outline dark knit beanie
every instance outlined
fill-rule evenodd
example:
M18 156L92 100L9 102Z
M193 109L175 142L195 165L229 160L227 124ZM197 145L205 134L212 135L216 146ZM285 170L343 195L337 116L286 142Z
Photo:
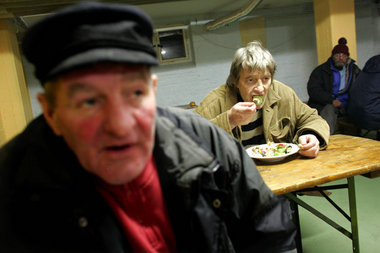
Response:
M343 37L338 40L338 45L335 46L332 51L332 55L340 53L347 54L345 55L349 56L349 50L347 46L346 47L347 42L346 38Z

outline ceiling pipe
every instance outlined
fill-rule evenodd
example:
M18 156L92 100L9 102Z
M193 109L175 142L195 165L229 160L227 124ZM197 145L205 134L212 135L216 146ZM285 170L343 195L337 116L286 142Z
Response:
M204 25L204 30L206 31L210 31L215 30L221 27L231 23L239 20L244 17L248 14L263 1L261 0L252 0L245 8L237 11L231 15L226 17L220 18L212 21Z

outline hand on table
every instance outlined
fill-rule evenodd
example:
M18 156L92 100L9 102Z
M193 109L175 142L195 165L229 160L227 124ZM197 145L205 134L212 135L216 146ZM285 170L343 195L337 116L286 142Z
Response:
M256 105L252 102L240 102L236 104L227 112L231 129L232 129L239 125L245 125L249 123L253 120L253 117L256 112Z
M311 134L307 134L305 135L301 135L298 139L298 143L301 144L302 148L300 146L300 150L299 153L304 156L308 157L313 158L317 156L319 152L319 144L320 144L318 139L315 135Z

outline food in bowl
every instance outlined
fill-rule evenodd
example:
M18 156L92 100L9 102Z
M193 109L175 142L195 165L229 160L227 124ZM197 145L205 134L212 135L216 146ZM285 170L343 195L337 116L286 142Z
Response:
M292 146L288 144L284 143L268 143L267 145L263 145L255 146L252 150L252 152L263 157L273 157L280 156L288 154L292 152Z

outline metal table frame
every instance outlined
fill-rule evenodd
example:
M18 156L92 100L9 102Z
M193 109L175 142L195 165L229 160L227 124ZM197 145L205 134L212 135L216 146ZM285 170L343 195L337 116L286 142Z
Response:
M285 194L286 197L291 201L291 205L293 210L293 218L298 231L296 241L298 253L302 253L301 229L300 226L298 206L301 206L328 224L336 229L340 232L345 235L352 240L352 247L354 253L360 253L359 242L358 224L356 202L354 177L348 177L347 180L347 184L342 184L327 186L315 186L317 187L303 189L299 191L294 192ZM340 225L335 222L331 219L314 208L296 196L301 192L306 192L308 191L319 191L326 200L335 208L350 222L351 226L351 232L347 230ZM329 197L322 191L327 190L341 189L346 187L348 191L349 204L350 216Z

